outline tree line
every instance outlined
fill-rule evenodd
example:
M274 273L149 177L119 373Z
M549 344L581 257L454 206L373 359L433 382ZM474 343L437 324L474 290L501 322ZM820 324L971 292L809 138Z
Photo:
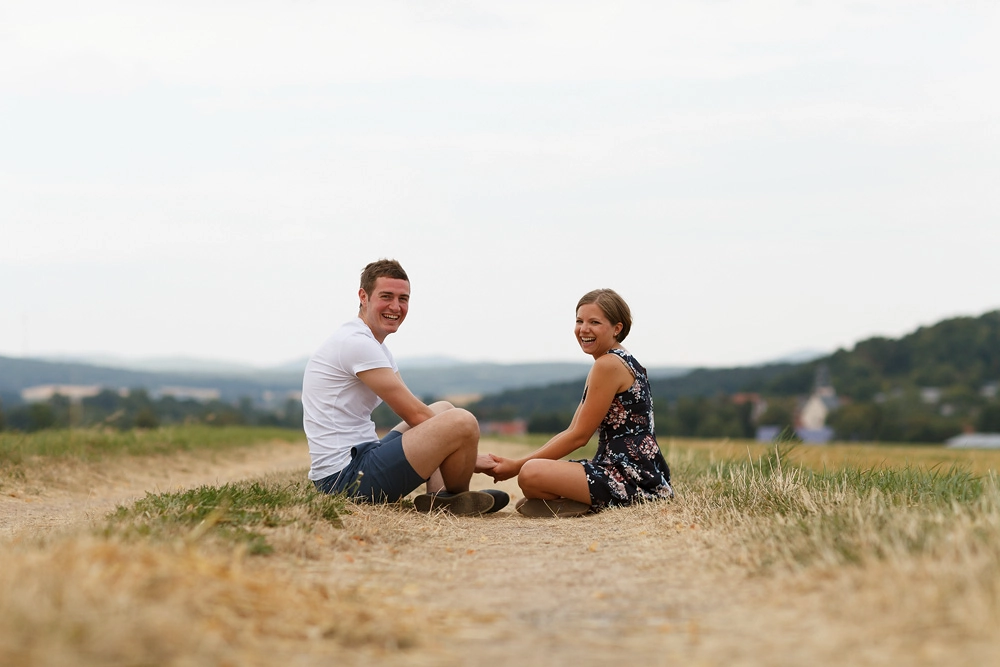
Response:
M813 390L821 367L835 390L839 405L828 414L827 423L841 440L900 442L940 442L963 431L1000 432L1000 311L991 311L981 316L952 318L896 339L874 337L811 362L722 369L699 369L679 377L651 380L657 433L664 436L752 438L761 424L794 429L803 404ZM556 432L568 425L582 394L582 383L574 382L520 390L511 390L488 396L469 407L481 420L527 419L529 432Z
M104 427L124 430L181 424L238 425L255 425L302 429L302 402L290 398L278 409L269 409L255 406L251 399L246 397L232 403L216 400L204 402L167 396L153 399L145 389L137 388L124 393L108 389L93 396L75 401L57 394L44 401L19 404L5 410L0 401L0 429L28 432L54 428Z
M827 423L841 440L900 442L940 442L963 431L1000 432L1000 311L992 311L981 316L952 318L896 339L874 337L809 363L696 370L682 376L651 379L657 433L662 436L753 438L761 424L793 430L804 402L812 390L821 367L836 391L839 404L828 416ZM107 390L78 402L56 395L47 401L17 405L5 410L0 394L0 429L29 431L52 428L101 426L124 429L186 423L265 425L302 429L301 402L288 399L279 409L261 408L245 397L233 402L151 397L143 388L125 392ZM530 432L553 433L567 427L584 391L581 380L495 393L467 406L482 421L526 420ZM388 428L400 421L384 404L372 415L379 427Z

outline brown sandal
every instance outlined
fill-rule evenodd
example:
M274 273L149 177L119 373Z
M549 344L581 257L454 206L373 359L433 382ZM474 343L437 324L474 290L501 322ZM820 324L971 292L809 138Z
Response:
M589 512L592 507L588 504L566 498L551 499L551 500L523 498L516 503L515 510L526 517L541 518L555 518L581 516Z

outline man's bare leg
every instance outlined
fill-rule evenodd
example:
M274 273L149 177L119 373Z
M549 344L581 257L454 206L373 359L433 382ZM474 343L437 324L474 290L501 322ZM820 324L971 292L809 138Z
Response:
M410 464L420 476L430 480L429 491L434 490L435 482L452 494L468 491L469 483L477 462L479 433L478 422L472 414L465 410L457 408L445 408L429 420L403 431L402 444L404 454ZM435 473L440 474L440 480L434 479Z
M444 481L439 468L431 474L426 483L426 493L439 493L445 489ZM436 414L440 414L446 410L453 409L455 406L446 401L439 401L427 406ZM411 428L406 422L401 422L392 428L403 434Z
M478 453L479 432L477 419L466 410L458 409L446 402L439 402L430 406L435 413L434 417L412 428L403 423L395 428L403 433L403 451L410 465L422 476L427 475L427 493L414 498L417 511L428 512L437 507L456 514L479 515L500 509L510 500L506 493L469 492L469 482L474 472L487 472L496 464L489 455ZM447 490L447 498L438 495Z
M426 493L439 493L445 489L443 478L439 469L437 469L426 482Z

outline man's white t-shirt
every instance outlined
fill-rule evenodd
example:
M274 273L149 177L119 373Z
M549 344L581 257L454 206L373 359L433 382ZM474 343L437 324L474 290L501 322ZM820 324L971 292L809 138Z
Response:
M310 480L320 480L338 472L347 466L351 459L350 451L353 446L378 439L371 413L383 401L357 377L357 373L378 368L391 368L394 373L399 370L388 348L377 341L368 326L358 317L342 325L310 358L305 369L302 392L303 422L311 458Z

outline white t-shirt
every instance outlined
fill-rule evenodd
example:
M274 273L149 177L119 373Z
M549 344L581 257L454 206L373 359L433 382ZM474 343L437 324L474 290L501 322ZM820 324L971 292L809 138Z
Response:
M350 463L352 446L379 439L370 413L383 401L357 377L357 373L378 368L391 368L393 372L399 371L388 348L377 341L368 326L358 317L342 325L309 359L304 373L302 395L304 431L307 437L311 459L310 480L320 480L340 471Z

